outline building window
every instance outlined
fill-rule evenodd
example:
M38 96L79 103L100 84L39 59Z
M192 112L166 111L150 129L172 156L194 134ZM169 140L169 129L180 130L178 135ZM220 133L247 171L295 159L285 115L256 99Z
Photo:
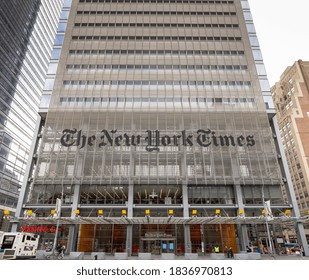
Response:
M81 188L80 200L80 204L119 204L123 205L127 203L128 199L128 187L124 185L113 185L109 186L95 185L82 185Z
M251 186L247 185L249 186L243 186L242 188L242 192L243 200L244 204L261 204L263 203L262 198L262 190L263 186ZM277 205L284 204L282 194L280 187L281 186L264 186L264 197L265 201L270 200L272 205Z
M205 205L212 204L235 204L235 197L234 193L233 186L188 186L188 203L191 204L207 204Z
M165 185L135 185L134 188L134 204L166 204L164 205L173 204L182 204L182 190L181 186Z

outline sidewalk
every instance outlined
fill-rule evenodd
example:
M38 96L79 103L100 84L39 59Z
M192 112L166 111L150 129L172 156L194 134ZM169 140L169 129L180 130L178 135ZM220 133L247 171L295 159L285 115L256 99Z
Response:
M270 256L266 254L261 256L263 258L260 260L293 260L297 261L302 260L308 260L309 262L309 257L304 257L293 255L276 255ZM198 260L211 260L210 255L205 255L203 256L198 256ZM162 260L162 259L161 255L151 255L151 260ZM85 254L83 261L84 260L94 260L91 254ZM175 255L174 259L175 261L180 260L186 260L184 256L181 256ZM115 257L112 255L105 255L105 260L115 260ZM134 260L139 261L138 256L132 256L128 257L128 260ZM236 261L238 260L232 259L228 259L227 257L223 260L230 261ZM69 255L65 255L65 260L70 260ZM103 261L105 261L104 260L100 260Z

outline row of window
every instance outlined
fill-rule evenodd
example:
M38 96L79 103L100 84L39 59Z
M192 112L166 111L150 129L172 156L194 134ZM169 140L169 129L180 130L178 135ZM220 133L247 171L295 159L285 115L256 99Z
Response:
M93 55L99 54L110 55L114 54L135 55L165 55L169 54L176 55L215 55L213 56L222 55L233 56L244 55L244 51L236 50L167 50L169 49L163 50L116 50L118 49L108 50L104 49L100 50L89 50L85 49L83 50L69 50L69 53L72 54L82 55L89 54L95 54Z
M214 16L236 16L236 12L227 12L207 11L198 11L200 12L192 11L121 11L123 10L115 11L106 10L108 11L101 11L97 10L95 11L77 11L78 16L79 15L98 15L102 14L107 15L191 15L189 16L193 15Z
M200 24L194 23L75 23L75 27L152 27L159 28L157 27L184 28L237 28L240 26L237 24L214 24L198 23Z
M187 102L194 103L202 103L215 104L213 103L222 104L226 104L249 103L255 103L255 98L204 98L190 97L192 98L186 97L166 97L168 98L160 97L117 97L112 97L110 98L106 97L100 98L102 97L60 97L60 103L64 104L71 103L92 103L97 104L101 103L124 102L136 102L159 103L173 103L178 102L189 103Z
M210 36L193 36L195 37L189 36L72 36L72 40L150 40L154 41L163 40L187 41L241 41L241 37L224 37L214 36L216 37Z
M130 196L134 199L134 203L139 204L168 204L183 204L183 193L180 185L135 185L131 195L129 191L128 185L105 185L81 184L80 200L80 204L125 204ZM202 185L196 186L188 185L187 189L189 204L200 204L204 205L211 204L235 204L236 193L233 186L229 185ZM73 197L75 190L74 186L68 185L61 186L59 185L43 185L35 184L32 193L30 203L55 204L57 197L58 199L63 191L63 203L68 204L72 202ZM264 190L264 195L266 200L271 200L272 204L284 204L281 191L279 186L258 186L242 186L242 199L245 204L263 204L262 197L262 187Z
M251 81L188 81L180 80L182 81L170 80L111 80L107 81L101 80L64 80L63 83L64 86L71 85L115 85L119 86L120 85L155 85L153 86L160 85L165 85L178 86L182 85L195 86L251 86Z
M195 70L246 70L249 68L245 65L114 65L92 64L69 64L65 67L68 69L81 69L88 70L111 69L143 69L158 70L170 70L174 69L179 70L179 69L186 70L184 69Z
M235 2L233 1L227 1L215 0L217 1L211 0L79 0L80 3L195 3L199 4L200 3L219 4L232 4Z

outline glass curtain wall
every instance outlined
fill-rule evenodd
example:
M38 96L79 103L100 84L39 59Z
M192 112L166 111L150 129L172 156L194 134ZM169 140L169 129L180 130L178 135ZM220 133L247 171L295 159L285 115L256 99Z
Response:
M0 0L0 26L1 30L0 39L0 194L1 198L0 202L1 208L8 209L13 212L16 207L20 189L22 184L27 163L29 159L29 152L38 118L38 109L47 70L52 44L54 39L57 21L61 6L62 0L51 1L43 0L13 1ZM0 219L2 216L2 209L0 212Z

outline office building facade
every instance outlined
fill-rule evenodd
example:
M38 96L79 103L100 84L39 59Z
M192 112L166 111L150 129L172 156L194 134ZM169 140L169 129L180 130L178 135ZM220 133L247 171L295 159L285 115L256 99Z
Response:
M29 151L34 135L40 101L52 45L54 40L57 22L62 4L62 0L52 1L39 0L19 1L10 1L0 0L0 26L1 30L0 39L0 198L0 220L3 224L3 210L7 209L13 213L16 207L20 189L24 178L25 170L29 155ZM7 230L8 223L0 225L3 230Z
M309 215L309 184L308 153L309 152L308 141L309 110L308 103L308 86L309 62L305 61L299 60L285 70L281 76L279 81L271 88L273 98L276 108L278 123L280 131L280 136L282 141L290 172L296 198L301 214L304 215ZM306 235L309 235L308 231Z
M35 168L24 186L19 204L20 220L25 224L21 230L41 232L44 245L54 239L56 220L60 225L58 238L67 245L68 251L103 251L109 253L126 251L129 255L141 252L182 254L186 252L209 253L214 245L233 247L234 251L243 250L249 243L258 247L266 242L265 224L241 222L250 217L257 222L266 201L270 201L273 215L277 217L292 206L283 199L280 187L284 184L270 122L274 109L264 66L249 7L248 1L168 0L73 0L68 17L68 21L55 78L50 81L53 88L46 118L40 134L38 148L35 152Z

